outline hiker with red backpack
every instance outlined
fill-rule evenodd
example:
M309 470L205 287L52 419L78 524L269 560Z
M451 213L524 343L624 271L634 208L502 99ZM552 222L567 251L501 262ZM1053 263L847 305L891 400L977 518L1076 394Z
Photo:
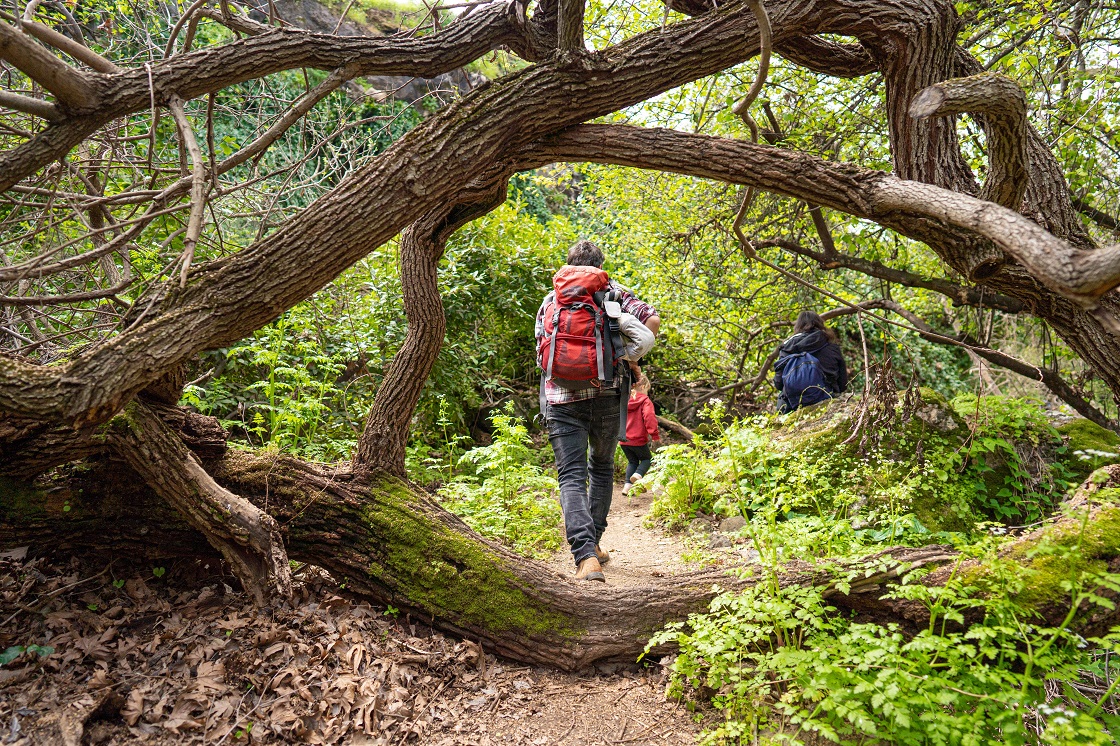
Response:
M602 269L604 257L600 248L590 241L580 240L568 250L567 263L553 276L553 291L546 296L536 317L537 360L542 370L541 410L555 455L566 536L576 564L576 579L606 582L601 568L611 557L599 547L611 505L615 450L626 431L626 407L621 404L629 398L631 369L621 325L622 314L630 314L656 335L660 322L657 310L614 281Z
M785 413L830 399L846 390L848 379L846 365L834 331L826 328L819 314L807 310L800 313L794 325L794 334L779 347L779 357L774 366L774 386L779 392L779 411Z

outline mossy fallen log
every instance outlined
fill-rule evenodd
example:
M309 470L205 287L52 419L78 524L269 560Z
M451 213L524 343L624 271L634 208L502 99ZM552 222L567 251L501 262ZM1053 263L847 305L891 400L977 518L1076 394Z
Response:
M482 539L421 491L385 474L365 477L279 455L233 451L206 466L220 484L270 513L279 523L291 559L325 567L347 592L405 610L432 626L482 642L486 649L510 659L574 670L605 660L635 661L651 635L665 624L704 609L717 591L743 587L765 577L761 567L745 579L720 568L659 579L642 588L579 583L549 567ZM122 463L102 458L67 467L33 486L9 481L0 483L0 548L30 544L33 552L96 551L135 558L214 557L214 549ZM942 583L954 572L986 572L982 565L957 563L950 547L896 548L856 562L826 567L796 560L779 567L780 584L830 586L829 601L864 621L899 622L914 630L928 622L928 611L920 605L883 597L887 587L918 567L942 564L921 582ZM1011 544L1003 555L1039 575L1035 587L1044 590L1079 568L1056 566L1030 549L1041 541L1083 541L1085 563L1115 570L1120 560L1120 506L1107 502L1120 482L1120 469L1094 487L1095 501L1087 520L1078 507L1060 520ZM1070 603L1058 594L1040 593L1036 609L1047 618L1064 616ZM1074 625L1093 633L1118 623L1114 612L1091 618L1076 618ZM845 594L837 591L836 580L841 573L856 577Z

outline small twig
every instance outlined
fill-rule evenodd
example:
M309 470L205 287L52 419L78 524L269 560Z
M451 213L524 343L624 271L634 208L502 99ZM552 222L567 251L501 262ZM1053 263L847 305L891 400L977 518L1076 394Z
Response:
M46 44L67 54L77 60L102 73L111 74L121 72L121 68L84 45L68 37L41 23L26 20L21 23L22 29Z
M37 599L38 602L51 599L59 595L68 590L103 576L111 569L112 563L110 562L100 573L67 585L44 594ZM28 607L21 606L20 608L0 624L0 628L4 627L14 619L20 612L25 611L39 613L41 611Z
M337 35L349 12L354 4L355 0L350 0L342 12L336 25L332 32L332 35Z
M172 55L178 35L184 24L191 20L195 14L208 0L195 0L180 17L172 28L164 52L164 59L168 58Z

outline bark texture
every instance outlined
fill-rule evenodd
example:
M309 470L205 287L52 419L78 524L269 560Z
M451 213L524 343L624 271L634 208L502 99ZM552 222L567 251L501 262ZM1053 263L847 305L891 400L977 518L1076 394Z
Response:
M512 168L500 167L483 174L460 195L460 202L430 214L413 224L401 235L400 270L404 304L408 325L405 341L393 359L378 390L353 457L353 467L359 471L382 471L401 478L405 477L405 455L410 423L424 386L438 357L446 329L446 320L438 285L438 264L450 236L458 228L500 205L506 199L506 188Z
M162 498L182 515L220 554L259 606L275 598L288 598L291 594L291 575L283 540L275 519L251 503L217 484L174 431L142 403L134 402L109 426L106 439L111 448Z

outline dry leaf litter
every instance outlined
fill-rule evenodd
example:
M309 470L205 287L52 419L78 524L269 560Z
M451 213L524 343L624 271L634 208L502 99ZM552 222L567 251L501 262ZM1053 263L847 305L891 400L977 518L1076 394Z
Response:
M296 743L319 744L526 744L693 744L699 729L685 710L663 697L665 682L658 671L626 670L583 677L500 662L474 642L453 640L387 610L338 596L339 585L323 571L307 567L297 574L297 595L292 605L258 612L244 594L197 567L173 568L157 579L150 569L125 571L117 564L98 568L73 560L54 563L9 552L0 557L0 648L8 658L27 649L0 667L0 743L18 746L100 744L233 744Z

